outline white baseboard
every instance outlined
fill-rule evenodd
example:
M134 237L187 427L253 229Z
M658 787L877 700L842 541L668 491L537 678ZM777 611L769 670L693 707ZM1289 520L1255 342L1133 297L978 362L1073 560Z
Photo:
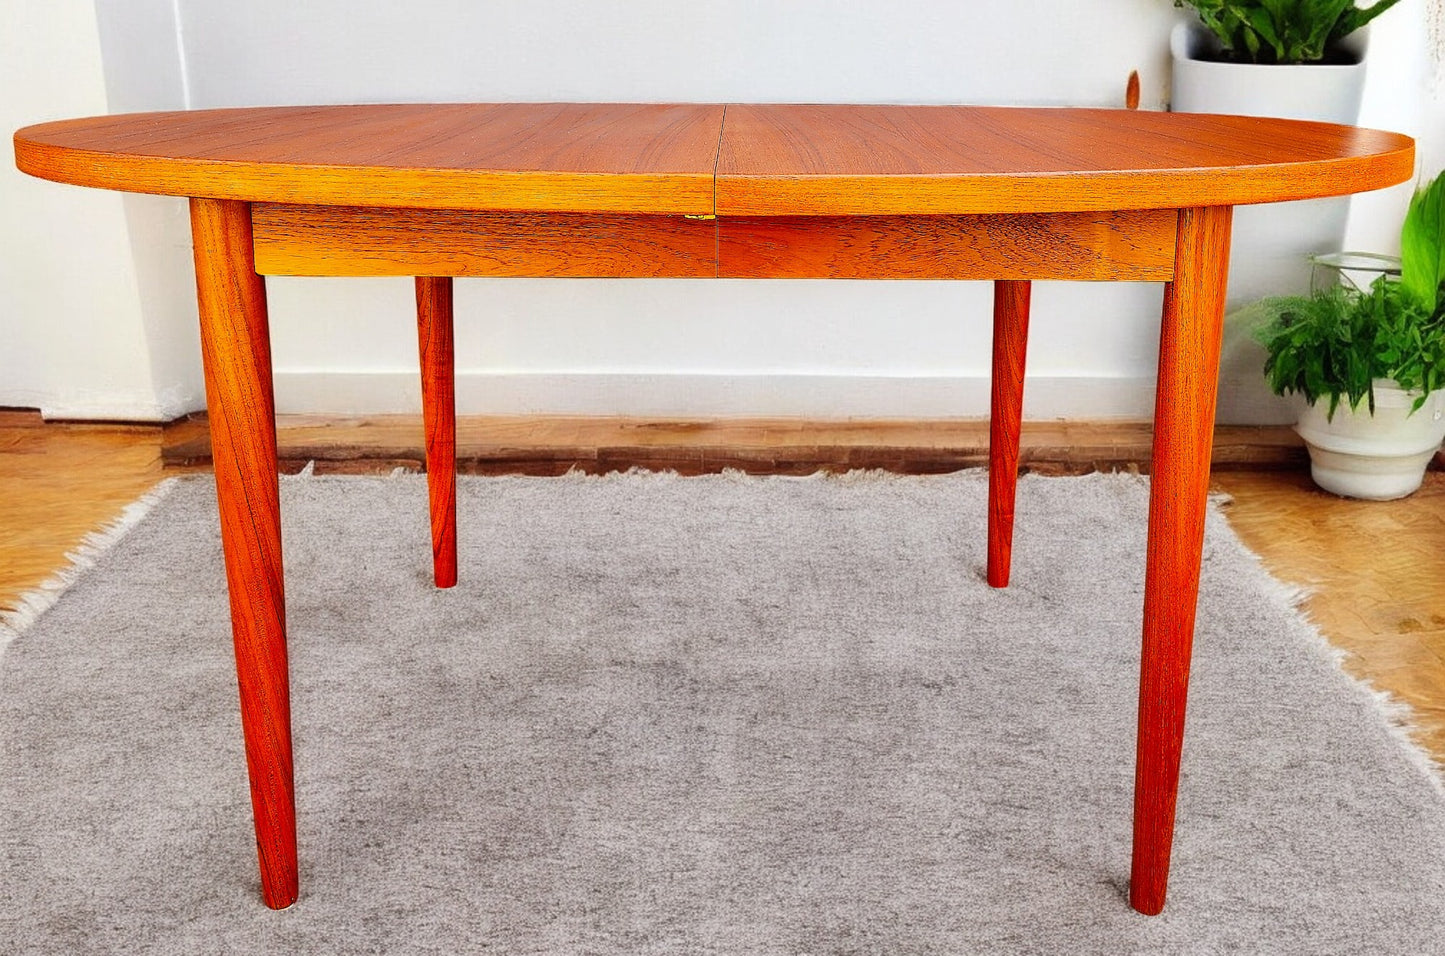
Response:
M108 391L96 390L68 391L60 394L37 390L0 390L0 407L31 408L39 409L44 420L137 422L167 422L204 408L204 397L178 388L165 390L159 395L152 391L122 390Z
M990 382L987 376L805 375L801 374L506 373L460 370L455 378L458 414L531 415L590 415L669 418L710 417L769 417L899 419L982 418L989 413ZM277 412L346 415L417 413L420 409L420 382L416 372L397 370L339 372L327 370L282 369L275 372ZM1145 419L1153 416L1154 386L1153 378L1029 376L1025 390L1026 419Z
M989 414L990 380L984 375L918 376L852 374L514 373L463 370L457 374L457 411L463 415L580 415L658 418L779 417L823 419L905 419L984 418ZM417 414L420 410L419 376L411 370L343 371L283 368L274 373L279 413L333 415ZM1154 378L1030 375L1026 381L1024 418L1031 420L1146 420L1154 415ZM205 407L202 397L169 388L164 393L74 392L63 395L24 391L0 392L0 406L38 407L46 419L135 421L168 421ZM1221 384L1218 415L1221 424L1288 424L1294 421L1294 407L1268 393L1256 376L1238 378L1226 374Z

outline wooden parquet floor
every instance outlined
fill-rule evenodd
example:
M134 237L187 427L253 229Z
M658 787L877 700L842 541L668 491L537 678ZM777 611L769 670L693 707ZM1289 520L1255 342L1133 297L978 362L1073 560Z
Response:
M67 563L66 555L89 533L117 517L124 507L155 485L162 478L160 428L141 425L43 425L33 413L0 411L0 609L12 610L19 595L33 588Z
M1216 441L1215 487L1234 497L1226 512L1237 531L1277 577L1312 590L1305 610L1331 641L1348 652L1349 671L1409 703L1415 710L1415 735L1445 765L1445 472L1432 471L1418 494L1399 502L1373 503L1342 500L1315 490L1300 465L1302 451L1288 430L1222 430ZM467 419L459 422L459 458L467 472L555 474L574 466L595 472L637 464L693 473L737 466L756 473L798 473L823 468L885 467L900 471L943 471L985 461L987 431L977 423L634 422L600 419ZM0 609L13 608L17 597L55 572L86 533L103 525L167 474L207 470L209 457L203 420L169 426L45 424L32 412L0 412ZM281 422L279 442L289 470L311 458L332 472L375 472L420 464L420 420L398 417L372 420L288 419ZM1035 471L1078 472L1147 462L1148 427L1140 424L1026 423L1022 461Z

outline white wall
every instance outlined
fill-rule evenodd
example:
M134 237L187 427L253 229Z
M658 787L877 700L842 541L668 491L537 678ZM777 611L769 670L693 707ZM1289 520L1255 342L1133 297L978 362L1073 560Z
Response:
M1368 58L1367 82L1361 108L1361 124L1399 131L1417 138L1417 174L1432 175L1445 166L1445 120L1443 95L1445 88L1438 61L1431 57L1431 31L1425 28L1429 19L1442 20L1445 7L1422 0L1404 0L1370 26L1370 45L1376 54ZM1414 181L1356 197L1351 204L1351 215L1344 248L1398 254L1401 217L1418 182ZM1437 40L1445 39L1445 34L1437 34Z
M199 336L187 200L177 198L126 194L123 198L129 230L130 245L157 403L170 418L204 407L204 384L199 361ZM175 0L95 0L110 113L186 109L189 105Z
M118 194L76 189L35 180L20 174L8 160L0 165L0 405L39 407L48 413L79 417L151 419L173 416L184 409L158 401L136 273L132 262L124 199ZM107 112L108 107L95 8L89 0L0 0L0 124L7 130L38 121ZM170 284L188 281L184 274L169 277Z
M646 0L601 4L578 0L429 0L404 3L350 0L96 0L100 14L88 44L103 48L110 110L410 100L612 100L958 102L1118 105L1129 70L1141 70L1145 108L1160 108L1167 96L1167 32L1180 13L1166 0L1024 0L988 6L939 0L894 4L865 0L716 0L708 5ZM463 412L563 412L664 415L753 414L914 417L987 414L989 287L979 283L461 280L457 286L458 405ZM279 408L344 413L415 410L419 404L410 282L403 280L269 279ZM1151 414L1160 286L1041 284L1036 288L1025 412L1031 418L1147 417ZM129 278L145 318L129 348L142 353L155 389L200 402L182 204L138 197L125 201L131 244L107 263ZM78 204L116 201L102 194L37 183L32 215L55 217L54 195ZM107 110L93 98L85 103L29 101L15 122ZM87 4L31 2L30 30L69 35L57 12ZM79 231L64 225L41 253L63 262ZM40 64L32 59L19 78L34 88ZM135 356L116 352L116 369L133 371ZM16 402L0 379L0 404Z

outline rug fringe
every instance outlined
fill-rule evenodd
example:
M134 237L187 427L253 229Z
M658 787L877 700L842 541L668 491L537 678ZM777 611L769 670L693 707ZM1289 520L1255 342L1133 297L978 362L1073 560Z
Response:
M1352 690L1367 699L1391 738L1397 743L1407 760L1427 778L1440 796L1445 797L1445 767L1415 737L1415 713L1412 705L1389 692L1378 688L1368 681L1350 673L1346 666L1351 653L1332 643L1311 618L1305 605L1315 592L1315 588L1283 581L1273 575L1265 566L1262 558L1234 535L1240 547L1267 581L1273 597L1297 614L1308 636L1306 646L1329 662Z
M88 532L75 548L65 554L67 564L32 589L22 593L13 609L0 609L0 654L28 628L41 618L86 571L95 565L99 558L117 543L175 488L180 478L165 478L138 499L125 506L119 515L96 530Z
M1312 649L1326 657L1354 690L1367 698L1382 721L1388 734L1400 747L1409 763L1415 766L1433 785L1438 795L1445 798L1445 767L1414 737L1417 728L1415 710L1411 704L1388 691L1377 688L1371 683L1350 673L1345 666L1349 653L1331 643L1314 625L1305 612L1299 611L1309 627Z

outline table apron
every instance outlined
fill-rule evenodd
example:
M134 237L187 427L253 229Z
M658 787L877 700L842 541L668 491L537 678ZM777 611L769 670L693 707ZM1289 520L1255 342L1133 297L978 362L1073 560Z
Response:
M1173 277L1177 211L1169 209L1037 214L694 218L678 216L436 210L256 203L252 208L256 271L263 275L656 278L1028 279L1170 281Z

